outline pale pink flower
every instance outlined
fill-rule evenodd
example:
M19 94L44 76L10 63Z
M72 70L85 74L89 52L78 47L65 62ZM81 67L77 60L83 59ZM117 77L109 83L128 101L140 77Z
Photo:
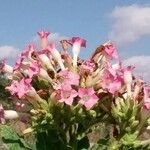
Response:
M50 59L47 55L47 51L42 51L44 50L40 51L38 54L38 57L40 61L42 66L46 69L49 69L54 71L55 72L56 72L52 64Z
M35 52L35 46L33 44L29 44L27 47L27 49L24 49L26 50L21 53L21 57L30 61L33 62L35 61L33 57L33 55Z
M88 60L86 61L85 61L81 64L80 69L81 72L86 73L92 73L94 70L95 69L95 65L92 61Z
M40 37L41 41L41 48L44 49L48 46L48 37L50 33L51 32L40 31L42 32L37 32Z
M145 86L144 89L144 105L146 109L150 110L150 86Z
M13 72L13 67L9 65L8 66L5 62L5 60L1 60L3 61L0 61L0 72L8 73L12 74Z
M10 91L9 92L12 94L10 95L15 95L18 91L17 87L18 83L18 81L14 80L13 80L10 86L7 86L6 89Z
M114 76L118 75L122 75L122 66L121 62L118 62L112 65L111 63L107 62L105 65L105 70L106 68L109 72L110 73Z
M74 99L78 94L78 92L73 89L72 88L71 86L67 84L63 84L61 87L60 92L60 97L59 102L63 102L67 104L68 105L72 105Z
M133 76L132 78L132 72L134 68L133 66L129 66L126 68L124 68L123 72L124 72L123 76L124 78L124 82L126 85L128 95L130 98L132 94L131 90L132 80Z
M65 69L65 67L62 60L61 56L59 52L56 48L55 44L53 43L54 44L49 44L49 46L47 48L53 57L58 63L62 71L63 70Z
M73 66L77 66L77 61L80 50L81 47L86 47L86 40L83 39L79 37L72 37L71 41L70 39L69 42L72 46L73 45L72 51L73 53Z
M18 70L18 68L19 70L22 65L22 63L24 59L21 55L20 55L17 60L14 67L13 68L14 71Z
M35 63L31 63L28 70L28 74L29 78L31 78L35 75L38 75L40 71L40 67L38 63L39 62L33 62Z
M96 104L99 99L96 95L94 89L92 88L80 88L78 92L78 96L80 97L79 103L85 106L87 110L88 109L89 110L90 109Z
M46 80L51 83L52 83L52 80L45 69L41 68L40 67L40 71L38 75L38 76Z
M133 97L135 100L137 98L140 92L143 87L144 82L142 78L138 78L140 79L137 79L136 84L134 88Z
M123 83L123 79L118 74L113 72L113 73L106 69L103 73L101 81L101 85L103 89L107 89L110 93L114 94L119 91Z
M72 85L79 85L79 81L80 77L79 75L70 71L66 69L67 70L60 71L58 75L60 76L64 84L65 83Z
M49 36L50 32L42 31L36 33L41 37L39 38L45 38Z
M104 50L107 55L111 58L119 59L118 58L118 56L116 48L112 43L108 43L104 44Z
M30 84L32 80L30 79L26 79L24 78L20 81L12 81L12 84L8 87L6 87L7 91L8 89L12 95L16 95L20 98L26 94L28 93L28 92L31 88L31 84Z

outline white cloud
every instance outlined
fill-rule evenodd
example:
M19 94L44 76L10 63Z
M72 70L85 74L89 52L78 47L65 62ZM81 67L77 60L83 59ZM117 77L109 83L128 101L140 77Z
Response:
M110 33L109 38L115 42L119 45L127 44L134 41L139 39L144 36L150 36L150 7L148 6L131 5L131 6L116 7L112 12L111 14L112 20L112 30Z
M0 59L4 59L4 58L8 59L12 59L16 57L19 51L19 50L12 46L4 45L6 46L0 46Z
M125 60L124 59L124 64L127 65L133 65L137 68L135 68L135 73L137 76L141 76L144 77L145 81L149 82L150 84L150 56L134 56L129 58Z

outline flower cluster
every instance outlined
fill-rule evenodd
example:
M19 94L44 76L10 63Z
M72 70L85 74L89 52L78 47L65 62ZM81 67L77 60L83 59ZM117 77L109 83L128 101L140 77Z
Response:
M11 85L5 88L10 92L13 97L18 99L22 103L28 103L33 106L31 113L34 117L37 115L42 114L44 118L34 118L39 124L46 120L46 123L45 124L49 126L57 120L57 124L59 119L53 113L57 112L53 110L56 106L61 108L58 114L62 112L63 109L70 113L70 119L68 124L71 124L73 119L73 125L77 123L83 125L83 120L88 118L90 122L92 118L89 118L88 113L93 115L98 120L97 118L101 118L101 113L108 114L111 112L116 119L116 113L120 111L120 102L129 99L136 105L141 105L141 110L150 109L150 87L139 77L135 77L133 74L134 66L129 66L125 67L120 60L115 46L110 41L99 46L88 60L82 60L79 56L81 48L86 48L86 40L79 37L74 37L60 41L62 48L60 52L57 48L56 43L49 43L48 37L51 33L43 31L38 32L40 40L40 47L32 44L28 45L24 51L20 55L16 62L14 68L4 63L1 64L1 71L5 72L11 81ZM1 105L0 112L0 119L1 123L5 123L6 113ZM63 126L64 130L71 129L67 125ZM62 119L59 124L63 123L67 124L65 118L62 122ZM44 119L47 118L48 114L51 121ZM69 51L72 47L72 56ZM118 110L114 109L113 107L118 107ZM91 127L88 125L86 129ZM19 118L19 115L14 114Z

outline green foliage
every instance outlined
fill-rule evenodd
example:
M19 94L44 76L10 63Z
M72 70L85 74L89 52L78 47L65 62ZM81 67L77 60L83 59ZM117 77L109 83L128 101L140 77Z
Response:
M23 138L22 138L10 127L6 125L1 125L0 128L0 132L1 138L3 142L5 147L9 150L31 150L32 148L25 142Z

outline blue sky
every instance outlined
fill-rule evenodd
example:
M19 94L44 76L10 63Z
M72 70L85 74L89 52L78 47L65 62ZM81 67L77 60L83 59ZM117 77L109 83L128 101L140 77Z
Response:
M13 51L11 50L7 51L8 48L12 48L15 52L16 49L22 50L26 44L33 40L36 35L36 32L43 29L52 32L57 33L57 36L65 36L69 37L76 36L81 36L87 40L87 48L81 52L82 57L87 58L98 45L103 43L110 39L113 40L118 47L118 50L122 58L128 62L135 63L135 56L137 61L137 55L141 60L141 56L147 59L146 63L150 63L149 59L150 57L150 43L149 45L150 37L150 1L148 0L92 0L75 0L77 1L69 0L17 0L9 1L11 0L1 1L0 10L0 57L8 57L9 61L13 59L15 55L12 55ZM141 72L140 68L138 72ZM150 70L150 68L146 69Z

